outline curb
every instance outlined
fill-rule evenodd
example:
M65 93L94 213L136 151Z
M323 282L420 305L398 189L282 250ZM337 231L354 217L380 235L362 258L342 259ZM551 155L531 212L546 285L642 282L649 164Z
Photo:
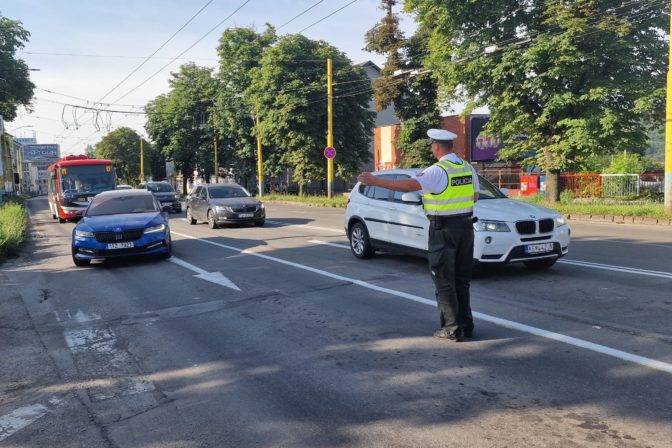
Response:
M606 223L623 224L657 225L658 226L672 226L672 220L668 218L657 218L630 216L608 215L596 215L574 214L566 214L567 220Z

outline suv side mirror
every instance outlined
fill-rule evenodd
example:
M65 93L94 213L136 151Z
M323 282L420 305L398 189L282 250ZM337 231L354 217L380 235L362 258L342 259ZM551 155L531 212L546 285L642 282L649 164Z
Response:
M407 193L403 193L401 197L401 201L405 203L420 204L422 203L421 197L418 192L405 192Z

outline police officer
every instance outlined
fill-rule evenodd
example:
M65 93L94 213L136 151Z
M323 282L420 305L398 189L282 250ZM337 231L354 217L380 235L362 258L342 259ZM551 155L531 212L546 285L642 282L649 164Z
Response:
M473 205L478 199L479 184L477 175L472 166L452 152L453 142L457 135L449 131L438 129L431 129L426 133L430 139L432 152L438 162L419 173L414 179L384 179L365 172L358 176L358 180L366 185L374 185L396 191L407 192L422 190L424 211L429 221L428 252L429 266L435 286L441 327L436 331L433 336L457 342L463 337L473 338L474 325L470 305L470 282L472 273L474 237L473 224Z

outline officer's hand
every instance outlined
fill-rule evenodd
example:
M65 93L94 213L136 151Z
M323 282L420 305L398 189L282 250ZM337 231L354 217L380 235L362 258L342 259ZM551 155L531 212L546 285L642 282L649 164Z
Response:
M373 185L375 181L376 177L370 173L368 172L362 172L358 177L358 181L365 185Z

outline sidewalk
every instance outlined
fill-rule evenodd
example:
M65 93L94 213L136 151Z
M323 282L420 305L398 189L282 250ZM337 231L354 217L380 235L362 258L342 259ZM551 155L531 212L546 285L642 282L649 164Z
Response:
M668 218L659 218L641 217L629 216L607 215L596 215L574 214L569 214L565 217L571 221L582 221L606 223L625 224L638 224L647 225L668 226L672 226L672 220Z

